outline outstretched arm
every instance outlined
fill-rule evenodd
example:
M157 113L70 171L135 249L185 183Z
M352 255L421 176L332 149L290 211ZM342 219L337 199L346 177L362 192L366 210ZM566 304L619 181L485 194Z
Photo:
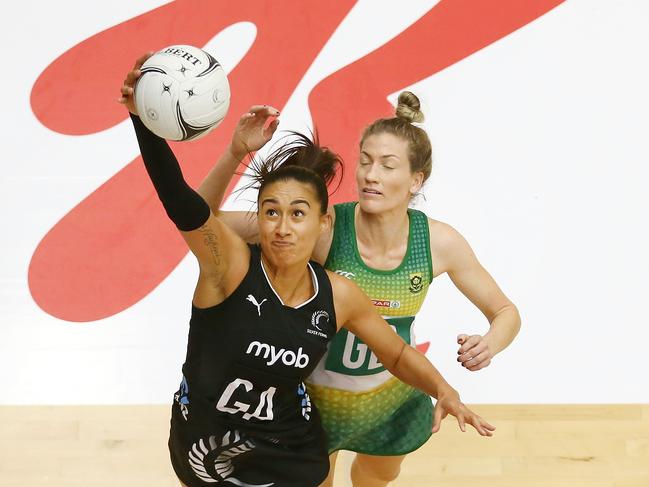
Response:
M246 113L241 116L232 136L232 141L217 163L198 189L198 192L207 203L214 214L218 214L228 186L237 168L247 155L258 150L270 141L279 123L279 111L267 105L254 105ZM250 242L256 242L258 238L257 233L256 216L247 212L235 211L231 212L221 212L219 218L244 240ZM154 53L148 52L139 58L131 71L127 74L121 89L122 96L118 101L126 106L131 113L137 114L133 98L135 85L141 74L140 67Z
M228 295L232 287L245 273L248 260L246 257L249 251L244 242L216 218L203 198L186 183L177 160L166 141L149 131L139 118L134 104L132 91L122 89L123 98L119 100L129 108L146 170L169 217L181 232L190 249L197 257L200 267L199 281L194 298L195 304L202 307L219 303ZM142 57L136 63L137 70L146 57Z
M425 356L409 345L378 315L371 302L353 282L333 273L329 272L333 290L336 314L339 324L360 338L374 353L387 370L404 382L437 399L433 428L433 432L438 432L442 420L448 413L456 417L461 430L465 432L465 424L471 424L482 436L491 436L495 428L465 406L460 400L458 392L453 389Z
M176 226L199 262L200 272L198 284L194 297L194 305L201 307L208 307L218 304L227 297L246 272L249 252L244 242L213 214L204 199L186 183L177 160L165 140L150 132L136 115L131 115L146 170L151 180L169 218Z

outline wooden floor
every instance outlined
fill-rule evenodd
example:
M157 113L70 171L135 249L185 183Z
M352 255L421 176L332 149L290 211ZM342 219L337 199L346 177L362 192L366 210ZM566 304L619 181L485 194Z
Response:
M498 427L496 436L488 440L471 432L461 433L452 419L447 419L439 433L406 460L401 477L391 485L406 487L462 487L649 487L649 405L481 405L474 408ZM27 407L1 406L0 411L0 487L102 487L141 486L179 487L169 464L166 445L169 413L167 406L100 407ZM336 487L352 486L347 477L352 456L342 454L336 474Z

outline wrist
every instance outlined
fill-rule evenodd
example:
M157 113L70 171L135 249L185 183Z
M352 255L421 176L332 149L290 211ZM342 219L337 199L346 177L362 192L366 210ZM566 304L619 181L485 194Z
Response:
M497 343L497 339L491 334L491 330L483 336L483 340L486 344L488 350L491 357L495 356L500 350Z
M459 393L453 388L447 384L438 389L438 393L437 400L439 401L449 399L455 399L459 401Z
M232 144L230 144L227 149L228 154L239 162L241 162L245 157L248 153L249 152L244 149L238 149L234 148Z

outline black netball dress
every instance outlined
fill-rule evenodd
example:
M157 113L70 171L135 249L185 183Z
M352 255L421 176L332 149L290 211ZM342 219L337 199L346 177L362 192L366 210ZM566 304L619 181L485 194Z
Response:
M230 485L250 487L316 487L327 475L329 467L326 443L317 410L311 403L303 382L319 361L336 332L336 325L331 284L323 268L314 261L308 264L316 292L310 299L296 307L286 307L273 289L262 265L260 247L251 245L250 268L238 288L222 303L206 309L192 308L186 361L183 367L183 378L173 404L169 445L173 467L180 480L190 487L213 485Z

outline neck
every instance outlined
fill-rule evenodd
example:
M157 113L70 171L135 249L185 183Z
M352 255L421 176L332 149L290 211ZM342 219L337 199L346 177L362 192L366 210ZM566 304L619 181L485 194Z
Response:
M302 263L286 266L281 266L274 264L262 254L262 265L271 285L282 301L285 305L294 307L299 305L310 298L315 292L310 271L307 264Z
M359 203L355 209L355 228L358 242L367 248L372 248L376 252L385 252L403 244L408 239L409 231L409 218L407 212L407 205L399 207L379 213L367 213L362 210Z

